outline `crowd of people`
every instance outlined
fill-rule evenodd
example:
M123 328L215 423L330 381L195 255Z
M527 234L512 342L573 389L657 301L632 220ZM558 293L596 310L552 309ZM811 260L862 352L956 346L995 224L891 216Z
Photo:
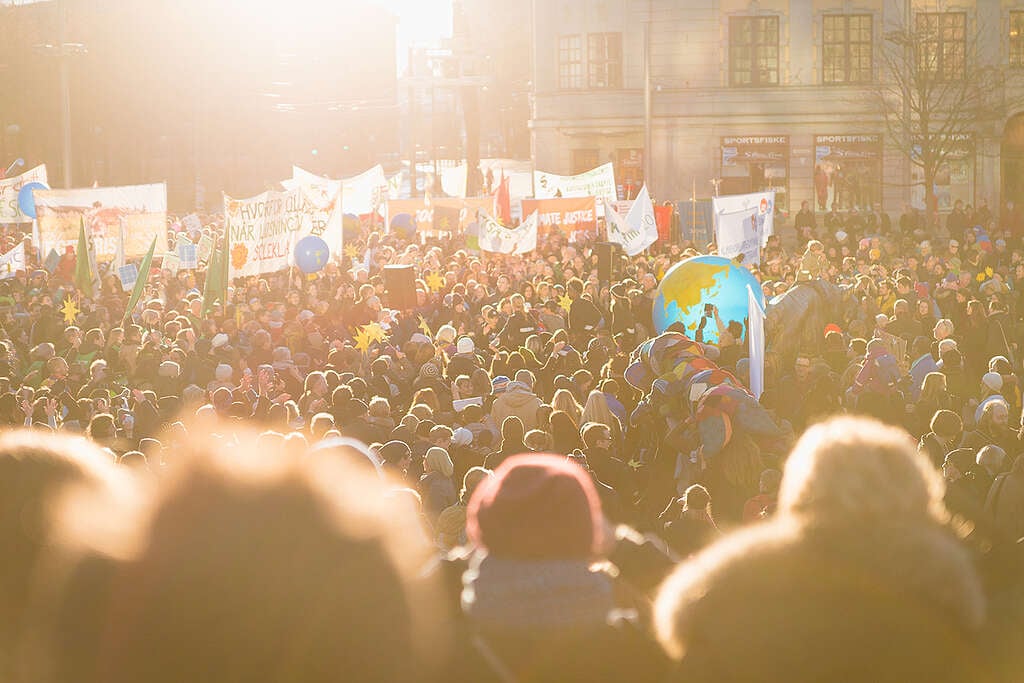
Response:
M626 372L639 345L656 336L653 311L659 281L673 264L715 248L682 239L600 267L595 241L548 232L533 255L513 257L470 251L463 235L386 233L366 223L316 275L290 271L236 280L214 297L204 270L153 270L141 303L132 311L117 273L104 271L91 297L76 289L73 252L48 270L26 238L28 268L0 284L0 423L15 431L0 435L0 532L11 550L0 580L0 675L10 680L326 680L340 675L379 681L773 680L1007 680L1024 667L1024 474L1020 343L1024 326L1024 230L1011 204L1002 215L958 205L946 220L928 225L909 209L896 221L881 213L815 214L806 203L749 267L770 300L822 282L841 287L844 297L824 326L791 353L769 337L761 404L771 419L772 439L748 439L738 419L725 428L743 458L711 456L693 416L649 409L658 387L634 387ZM715 318L718 344L680 326L735 383L750 383L746 330ZM414 265L416 306L399 308L383 274L388 265ZM223 239L223 220L211 214L193 234L171 219L171 240ZM10 225L0 236L11 247L24 236Z

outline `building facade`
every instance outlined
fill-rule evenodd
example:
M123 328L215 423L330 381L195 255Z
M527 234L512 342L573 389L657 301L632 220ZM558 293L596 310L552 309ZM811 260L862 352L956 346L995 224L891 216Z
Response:
M775 189L780 207L796 210L804 199L820 210L877 207L898 213L904 204L925 204L921 174L886 132L885 122L872 96L886 72L880 52L886 35L907 26L937 26L935 44L923 46L951 64L959 58L999 69L1003 102L1024 101L1024 2L1001 0L675 0L552 0L534 3L534 104L531 122L533 152L538 169L574 174L608 161L615 163L621 195L639 189L645 174L655 199L679 199L771 189ZM934 182L940 211L959 199L974 205L985 199L993 209L1007 199L1024 199L1024 109L1009 106L997 117L983 121L949 142L952 152Z

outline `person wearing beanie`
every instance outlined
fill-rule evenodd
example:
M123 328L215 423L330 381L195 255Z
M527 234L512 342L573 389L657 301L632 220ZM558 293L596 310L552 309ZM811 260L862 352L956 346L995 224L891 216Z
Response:
M989 681L988 666L978 647L980 630L985 620L985 598L970 556L947 527L939 475L914 453L914 444L903 431L872 420L841 417L813 426L802 436L786 463L776 516L727 536L682 565L663 584L653 608L658 639L677 663L669 680L691 683L770 683L943 681Z
M434 524L442 511L455 503L457 499L455 486L452 479L454 472L454 465L445 448L434 446L427 449L423 461L423 470L424 474L420 477L418 489L422 499L424 513L430 523Z
M451 382L461 375L472 376L475 371L482 367L482 362L476 353L475 343L470 336L461 336L456 343L456 352L449 360L446 376Z
M614 582L609 574L591 569L592 562L606 558L608 539L601 503L590 476L576 464L552 455L513 455L490 477L484 478L470 498L466 512L466 536L473 549L463 579L461 602L466 641L446 680L568 682L661 680L666 660L623 611L616 611Z
M976 425L979 422L985 406L994 401L1002 401L1008 403L1002 394L1003 382L1002 376L997 372L990 372L984 374L981 379L980 396L981 399L976 408L974 414L974 421Z

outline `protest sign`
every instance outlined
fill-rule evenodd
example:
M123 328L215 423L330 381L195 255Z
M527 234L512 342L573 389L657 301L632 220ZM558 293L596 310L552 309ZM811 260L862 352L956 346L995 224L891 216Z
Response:
M744 264L760 264L760 249L766 244L768 236L773 235L773 222L775 199L775 192L770 192L714 197L712 202L715 224L715 238L718 254L728 258L734 258L742 254Z
M24 185L34 182L47 184L47 171L45 165L40 165L20 175L9 178L0 178L0 223L30 223L33 219L22 212L19 203L19 192Z
M138 279L138 267L134 264L128 264L119 268L118 269L117 273L121 282L123 291L132 291Z
M618 200L613 166L610 162L591 170L577 175L565 176L539 171L534 171L534 198L539 199L593 197L607 199L610 203ZM524 214L528 210L524 206Z
M235 199L225 195L224 199L230 258L229 278L276 272L294 264L294 245L304 237L311 235L322 238L327 244L332 256L340 256L342 244L340 203L337 196L323 203L323 189L303 186L283 193L270 191L248 199Z
M179 261L179 268L187 270L198 268L198 261L197 246L188 241L184 241L178 245L177 254Z
M20 242L17 246L0 256L0 280L6 280L14 277L17 271L26 269L25 260L25 249L24 242Z
M388 196L389 184L382 167L378 164L358 175L340 180L336 180L316 175L297 166L293 166L292 180L281 183L289 190L295 189L300 186L325 186L331 195L341 192L342 213L360 216L370 214L377 210Z
M172 277L176 276L179 271L182 267L182 261L178 254L174 253L168 253L163 258L161 268L168 271Z
M537 249L538 224L538 214L534 212L520 225L514 228L508 228L481 210L478 217L479 232L478 239L479 248L483 251L506 254L529 254Z
M629 256L634 256L642 252L658 240L658 234L653 205L645 184L636 200L631 206L628 213L623 217L605 200L605 213L608 241L621 245L625 253Z
M200 262L209 262L212 251L214 246L213 239L210 235L204 235L200 240L197 246L197 257Z
M522 204L523 215L527 215L537 212L539 229L543 234L553 227L569 234L581 231L596 233L596 221L595 198L591 196L582 198L532 199L523 199Z
M413 217L420 230L434 229L434 207L459 210L459 228L463 229L476 219L477 213L482 210L493 214L494 200L492 196L469 198L434 198L429 203L423 198L404 200L387 200L386 205L386 214L387 222L390 226L391 218L399 214L406 213Z
M55 250L62 254L66 246L77 246L80 226L84 220L87 238L93 243L97 261L111 261L118 252L123 228L124 258L140 257L146 254L154 236L157 240L157 250L167 251L167 192L165 183L147 185L61 190L39 190L34 193L37 210L41 251Z

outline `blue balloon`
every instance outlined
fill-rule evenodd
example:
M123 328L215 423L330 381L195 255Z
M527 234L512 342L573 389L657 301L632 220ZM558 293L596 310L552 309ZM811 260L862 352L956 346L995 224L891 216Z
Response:
M415 234L417 228L415 219L412 214L406 213L400 213L391 218L390 225L391 230L395 231L407 238Z
M330 251L326 242L318 236L309 235L299 240L296 245L294 254L296 264L303 273L316 273L324 268L330 257Z
M18 195L18 204L19 208L23 214L33 219L37 217L36 207L33 192L35 190L45 190L49 189L45 184L38 182L31 182L22 186Z

